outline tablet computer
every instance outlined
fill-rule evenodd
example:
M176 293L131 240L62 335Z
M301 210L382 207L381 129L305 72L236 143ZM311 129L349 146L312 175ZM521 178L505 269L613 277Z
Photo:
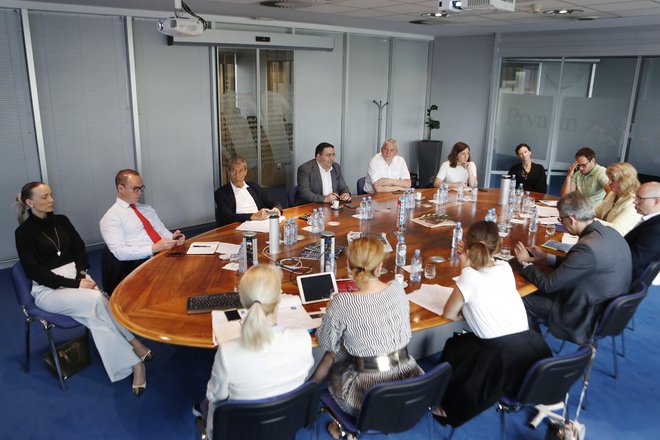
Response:
M297 276L297 282L302 303L307 304L316 302L329 300L332 294L338 291L336 280L333 272L325 272L321 273Z

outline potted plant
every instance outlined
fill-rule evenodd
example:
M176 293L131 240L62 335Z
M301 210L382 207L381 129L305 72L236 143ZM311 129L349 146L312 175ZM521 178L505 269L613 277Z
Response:
M433 103L426 111L426 120L425 125L429 128L427 141L431 141L432 130L440 128L440 121L436 120L431 117L431 112L438 110L438 106Z

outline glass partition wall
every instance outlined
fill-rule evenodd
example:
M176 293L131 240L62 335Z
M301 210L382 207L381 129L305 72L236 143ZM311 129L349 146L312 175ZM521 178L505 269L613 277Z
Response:
M218 90L219 120L221 139L220 171L222 184L229 182L228 175L229 158L236 153L246 158L248 168L247 181L256 182L264 186L292 186L294 181L293 171L293 120L292 116L293 90L293 51L237 49L218 49Z
M660 124L658 97L660 93L660 60L656 58L618 57L620 58L578 59L502 59L491 153L490 187L499 187L499 176L508 172L509 167L518 161L514 151L516 145L527 142L533 150L533 162L541 164L549 171L549 193L558 194L567 169L577 149L587 146L596 150L597 162L606 165L628 159L641 173L656 176L660 175L658 135Z

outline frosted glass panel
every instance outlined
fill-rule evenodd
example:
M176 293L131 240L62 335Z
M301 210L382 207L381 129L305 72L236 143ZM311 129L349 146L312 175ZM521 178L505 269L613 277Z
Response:
M660 175L660 148L658 140L660 139L660 58L652 58L644 60L634 121L631 132L631 141L627 161L637 168L639 174L654 176L656 181Z

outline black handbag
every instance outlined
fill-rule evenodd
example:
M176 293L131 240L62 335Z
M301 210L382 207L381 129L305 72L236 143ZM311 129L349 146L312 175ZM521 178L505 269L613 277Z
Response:
M91 364L89 348L89 339L87 333L75 338L70 340L56 347L57 352L64 380ZM42 359L55 375L57 375L57 370L53 358L52 351L42 354Z

